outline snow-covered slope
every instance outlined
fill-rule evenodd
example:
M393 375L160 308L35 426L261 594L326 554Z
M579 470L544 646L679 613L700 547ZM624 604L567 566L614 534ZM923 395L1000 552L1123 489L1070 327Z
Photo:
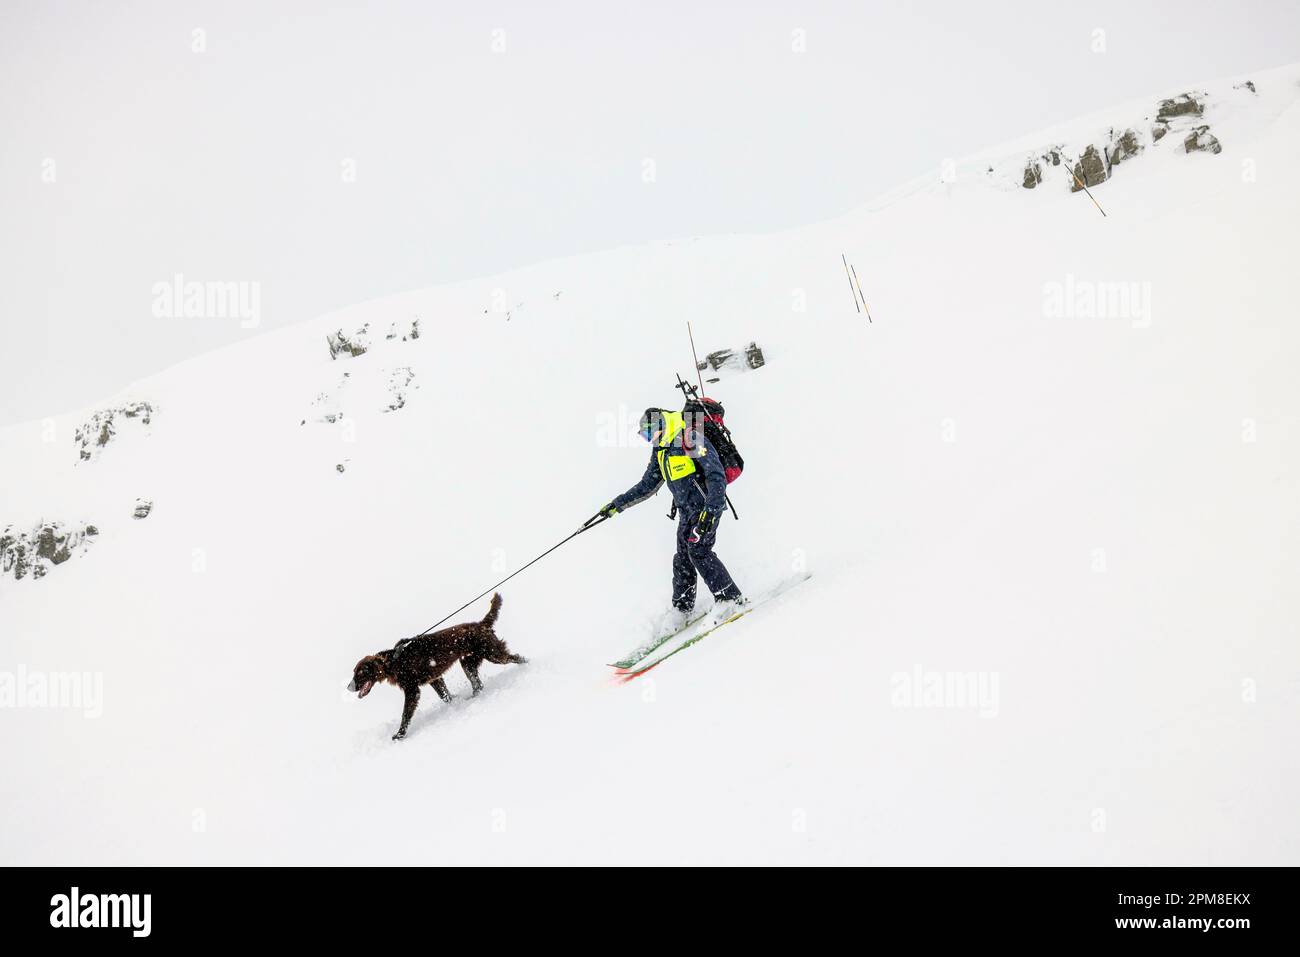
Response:
M42 522L97 531L40 578L0 577L0 693L25 706L0 708L0 861L7 863L403 862L1295 864L1300 858L1296 612L1300 463L1294 427L1300 347L1293 283L1300 204L1300 67L1192 87L1223 152L1185 152L1182 134L1151 142L1093 190L1107 217L1050 165L1034 190L1019 185L1027 159L1058 147L1072 159L1112 128L1149 130L1155 98L956 163L836 221L780 235L683 240L611 251L365 304L186 363L85 412L0 431L0 528L37 533ZM668 598L672 534L665 493L580 537L508 584L499 631L530 665L484 669L488 690L445 706L427 694L406 742L391 743L401 696L385 686L361 701L343 691L355 660L427 625L563 537L640 474L646 454L633 425L644 406L673 404L673 373L689 374L688 318L702 352L758 342L767 364L712 384L747 460L718 549L742 586L752 591L806 567L808 583L624 688L610 685L604 663L638 642ZM102 678L102 701L82 708L34 707L28 682L62 671ZM149 402L149 424L119 411L110 440L85 457L75 433L95 412ZM331 359L326 336L368 326L369 351ZM856 266L874 322L854 311L840 253Z

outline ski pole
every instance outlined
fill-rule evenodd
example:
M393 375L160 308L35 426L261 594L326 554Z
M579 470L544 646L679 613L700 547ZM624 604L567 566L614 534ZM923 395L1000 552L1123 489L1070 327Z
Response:
M455 615L483 597L491 593L503 584L574 538L610 518L598 512L580 526L577 530L555 545L545 551L503 579L455 610L433 625L413 637L417 638L426 635ZM403 639L407 641L412 639Z

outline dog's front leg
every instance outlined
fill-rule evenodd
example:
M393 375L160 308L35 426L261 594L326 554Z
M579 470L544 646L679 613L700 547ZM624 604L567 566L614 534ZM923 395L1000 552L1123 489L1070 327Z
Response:
M477 696L483 689L483 684L479 676L478 670L481 663L479 659L466 657L461 659L461 666L471 685L472 691L470 696Z
M444 702L449 703L454 699L446 685L444 679L440 678L431 679L431 684L439 696Z
M392 740L398 740L405 737L409 725L417 708L420 696L420 689L418 685L404 687L405 701L400 726Z

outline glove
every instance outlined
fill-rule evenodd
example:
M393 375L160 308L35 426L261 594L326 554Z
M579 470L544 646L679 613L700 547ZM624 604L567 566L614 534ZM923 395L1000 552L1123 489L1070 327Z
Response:
M716 517L709 512L707 508L701 511L687 539L690 544L696 544L711 531L716 523Z
M599 510L598 515L607 518L612 517L618 513L619 509L612 502L607 504Z

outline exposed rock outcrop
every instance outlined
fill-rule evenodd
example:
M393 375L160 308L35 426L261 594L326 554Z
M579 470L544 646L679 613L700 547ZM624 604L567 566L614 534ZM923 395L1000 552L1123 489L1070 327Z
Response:
M13 576L16 581L30 575L34 579L43 577L50 569L85 551L93 537L99 534L97 527L92 525L70 528L59 522L42 522L30 531L17 531L11 524L0 533L0 574Z
M153 507L153 502L149 500L138 498L134 507L133 516L136 519L143 519L149 516Z
M1196 151L1206 151L1216 154L1220 153L1222 148L1218 139L1210 132L1207 124L1194 128L1184 141L1185 153Z
M1109 175L1109 167L1103 156L1094 145L1090 144L1086 149L1075 166L1073 171L1075 180L1071 187L1072 192L1076 192L1083 188L1082 184L1091 187L1105 182Z
M1112 167L1119 164L1124 160L1137 156L1143 148L1138 134L1134 129L1129 129L1116 138L1112 132L1112 143L1108 151L1109 162Z
M370 324L365 325L351 333L345 333L341 328L336 332L327 334L327 343L329 348L331 359L357 357L366 354L372 347ZM385 340L391 341L400 338L403 342L420 338L420 320L416 317L405 331L401 330L396 322L390 324L390 328L385 335Z
M1157 117L1158 121L1186 115L1201 116L1204 111L1204 104L1195 94L1185 93L1173 98L1164 100L1159 103Z
M1114 167L1127 159L1137 156L1143 149L1140 133L1131 128L1117 134L1116 129L1111 129L1106 143L1100 147L1089 143L1072 169L1071 192L1078 192L1086 186L1093 187L1103 183L1113 175Z
M1035 188L1038 184L1042 182L1042 168L1040 163L1031 160L1026 163L1022 187L1030 189Z
M396 322L390 324L389 330L385 338L390 341L400 338L403 342L420 337L419 326L420 319L416 318L407 331L403 332L399 329Z
M752 342L742 350L723 349L708 353L698 367L698 371L721 371L725 370L738 371L761 368L765 363L765 358L761 349L756 342ZM708 381L717 381L715 378Z
M399 367L392 370L389 375L388 389L393 398L383 412L391 412L405 407L407 392L416 374L408 367Z
M336 359L341 355L349 357L357 357L365 354L370 348L369 322L351 334L345 334L340 328L337 332L327 335L327 341L329 348L331 359Z
M150 424L154 410L150 403L142 401L128 402L119 407L100 410L92 415L90 419L74 431L74 441L79 445L79 457L81 461L88 461L95 457L111 440L117 433L117 424L122 418L136 420L146 426Z

